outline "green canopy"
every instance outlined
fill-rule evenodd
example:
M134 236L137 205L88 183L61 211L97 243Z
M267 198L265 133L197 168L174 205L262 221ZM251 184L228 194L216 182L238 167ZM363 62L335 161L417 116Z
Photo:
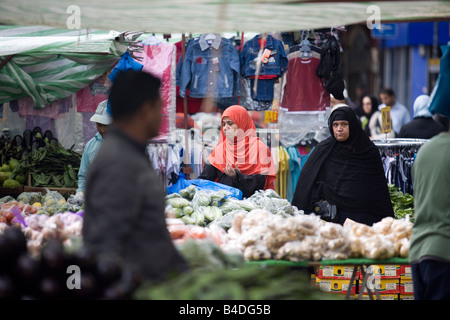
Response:
M139 30L149 32L170 33L237 32L235 31L262 32L291 31L364 23L379 11L380 22L395 21L409 21L440 18L448 19L450 15L450 2L434 0L420 1L371 1L277 0L132 0L125 1L111 0L47 0L33 1L31 6L29 0L1 0L0 5L0 23L30 25L45 25L63 28L70 28L77 17L81 28L95 28L105 30Z
M119 36L119 32L75 30L62 29L44 26L23 27L19 26L0 26L0 103L6 102L28 96L34 100L36 108L42 108L52 102L66 97L73 93L78 91L106 72L121 56L127 47L113 40Z

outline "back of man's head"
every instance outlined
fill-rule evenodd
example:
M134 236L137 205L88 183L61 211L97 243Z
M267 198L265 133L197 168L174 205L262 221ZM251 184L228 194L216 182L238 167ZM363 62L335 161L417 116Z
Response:
M383 88L380 92L380 94L385 94L392 97L395 97L395 93L394 93L393 89L389 88Z
M148 73L141 71L136 71L130 70L120 72L112 85L109 96L111 114L114 121L129 119L133 117L144 104L146 102L153 104L161 97L159 92L161 83L159 79Z

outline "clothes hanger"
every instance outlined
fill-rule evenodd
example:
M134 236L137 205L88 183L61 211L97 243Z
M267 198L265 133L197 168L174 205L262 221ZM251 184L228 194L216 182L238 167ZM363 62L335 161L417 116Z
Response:
M302 34L300 43L290 47L287 53L291 53L293 52L300 51L302 54L302 58L307 58L312 56L312 51L316 52L320 54L321 52L321 48L311 43L308 39L308 38L311 33L312 32L308 29L309 30L302 30Z
M207 33L209 34L206 34L205 38L206 42L210 45L216 40L216 35L212 33Z
M153 34L141 42L144 45L152 45L157 44L163 42L158 38L156 37L155 33L151 33Z

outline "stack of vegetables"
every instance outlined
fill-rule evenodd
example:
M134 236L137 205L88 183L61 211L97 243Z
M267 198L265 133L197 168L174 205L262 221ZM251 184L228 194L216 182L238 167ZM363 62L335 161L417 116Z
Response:
M14 188L25 184L27 175L29 173L17 169L20 163L31 153L36 152L36 150L46 147L48 144L57 145L59 144L57 139L53 137L52 131L48 130L43 133L41 127L36 127L32 130L25 130L22 135L17 135L10 139L4 136L0 137L0 154L1 158L0 179L0 186L7 188Z
M354 222L346 222L343 226L339 224L326 222L313 214L302 214L285 218L279 215L275 215L264 209L256 209L246 214L238 214L234 219L231 228L227 231L228 239L220 247L227 252L240 252L247 261L262 260L288 260L293 262L306 261L318 261L326 259L339 260L361 257L383 260L395 257L407 257L409 252L409 241L412 231L412 222L406 219L395 219L391 217L387 217L376 223L372 227Z
M10 196L6 196L0 199L0 221L10 225L27 216L36 214L37 215L42 215L51 216L57 213L72 212L78 212L83 209L83 205L72 201L73 195L66 200L58 191L50 191L47 189L45 196L40 192L23 192L18 195L16 199Z
M186 272L161 283L143 283L133 295L135 299L143 300L264 300L301 299L305 300L330 299L338 299L336 295L332 296L311 285L309 275L301 272L287 272L285 268L263 268L259 266L245 264L241 255L225 253L213 242L192 239L177 247L192 269Z
M41 249L38 255L32 255L27 247L25 234L18 228L10 227L0 234L0 300L37 300L98 299L129 299L138 286L142 283L142 276L115 256L98 256L82 246L72 250L67 250L59 239L50 239ZM75 269L69 269L70 266L79 267L77 275Z
M280 215L286 217L303 213L303 211L299 211L296 207L291 205L288 200L282 198L272 189L258 191L249 198L241 200L231 197L229 193L223 190L217 191L212 191L204 189L198 189L196 186L192 185L178 192L166 196L166 212L167 216L181 219L184 223L193 225L206 226L212 223L216 224L226 230L230 228L234 217L239 213L246 213L259 208L263 208L274 214Z
M72 201L73 196L66 199L56 191L49 191L44 195L39 192L23 192L15 199L9 196L0 199L0 234L5 230L11 227L20 227L26 236L28 248L32 254L40 251L47 240L52 239L57 239L63 242L65 246L70 246L73 238L81 238L83 209L83 205Z
M15 168L14 173L17 175L26 176L31 175L33 186L41 187L75 188L78 184L77 175L81 160L81 155L73 150L73 145L70 149L66 149L55 139L46 139L40 147L34 148L19 161L19 165Z
M406 216L409 216L410 221L414 223L414 200L413 196L407 193L403 193L400 189L394 186L389 184L388 187L393 208L396 219L406 218Z

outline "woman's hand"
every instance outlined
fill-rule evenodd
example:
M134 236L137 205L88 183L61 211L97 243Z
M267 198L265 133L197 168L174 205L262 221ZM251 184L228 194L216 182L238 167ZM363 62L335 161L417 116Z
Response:
M236 173L235 169L234 169L232 164L227 164L224 171L225 174L233 178L235 178L236 174Z

